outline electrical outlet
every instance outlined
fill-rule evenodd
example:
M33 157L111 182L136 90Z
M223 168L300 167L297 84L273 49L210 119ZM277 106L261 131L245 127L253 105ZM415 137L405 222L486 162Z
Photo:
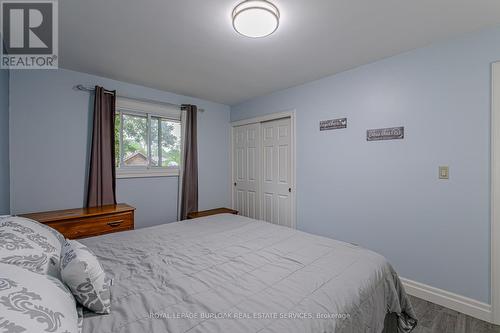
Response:
M440 166L439 169L439 179L445 179L445 180L449 179L449 167L447 166Z

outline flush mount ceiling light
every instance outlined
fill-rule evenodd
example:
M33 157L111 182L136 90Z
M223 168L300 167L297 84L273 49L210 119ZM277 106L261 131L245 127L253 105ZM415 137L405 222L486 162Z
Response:
M255 38L264 37L270 35L278 28L280 15L278 8L270 2L263 0L248 0L241 3L235 7L232 14L233 26L237 32L245 36Z

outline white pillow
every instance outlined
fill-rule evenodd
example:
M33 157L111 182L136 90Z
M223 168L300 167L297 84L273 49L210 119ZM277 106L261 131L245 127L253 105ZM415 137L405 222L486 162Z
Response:
M52 332L56 333L79 332L79 318L77 312L75 300L66 286L60 281L53 277L39 274L28 271L15 265L0 264L0 327L9 332L26 332L31 333Z
M110 281L107 277L97 258L93 252L85 246L77 241L73 240L67 240L64 245L61 252L61 279L70 289L78 302L87 308L97 313L110 313Z
M41 274L47 274L58 277L59 273L59 259L64 237L54 229L35 221L20 217L11 216L0 219L0 263L13 264Z

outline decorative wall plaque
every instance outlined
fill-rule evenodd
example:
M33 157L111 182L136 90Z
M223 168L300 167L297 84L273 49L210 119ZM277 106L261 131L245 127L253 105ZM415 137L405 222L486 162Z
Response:
M393 128L371 129L367 130L367 141L392 140L397 139L403 139L404 137L404 127L393 127Z
M326 120L320 121L320 131L330 130L337 129L342 129L347 127L347 118L340 118L338 119Z

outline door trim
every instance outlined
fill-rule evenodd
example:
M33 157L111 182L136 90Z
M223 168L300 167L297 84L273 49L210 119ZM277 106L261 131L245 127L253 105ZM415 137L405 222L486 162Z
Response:
M492 74L491 95L492 99L491 110L491 168L491 201L490 205L491 213L491 248L490 252L491 262L491 288L492 322L500 325L500 153L497 152L500 148L500 62L492 63Z
M291 126L291 181L291 186L292 190L291 195L291 222L292 228L296 229L296 218L297 214L296 195L297 191L296 174L296 109L286 110L287 111L278 112L256 117L231 122L231 134L230 157L230 182L231 206L234 210L234 188L233 184L234 180L234 162L233 158L234 140L234 129L235 127L275 120L286 118L290 118ZM258 213L262 213L260 208Z
M278 112L252 118L245 119L232 122L231 121L231 126L233 127L246 125L256 123L260 123L268 121L276 120L289 117L293 120L294 120L295 116L295 110L290 110L288 111Z

